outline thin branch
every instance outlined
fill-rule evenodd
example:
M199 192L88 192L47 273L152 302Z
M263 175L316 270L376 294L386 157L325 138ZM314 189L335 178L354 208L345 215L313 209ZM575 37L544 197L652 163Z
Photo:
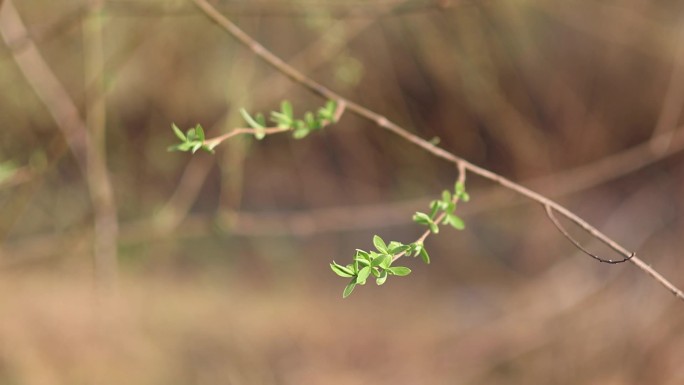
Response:
M224 16L205 0L193 0L197 7L203 11L207 17L226 31L277 70L322 97L333 100L344 101L348 110L363 118L367 119L438 157L448 161L473 173L495 182L528 198L550 207L583 228L593 236L625 257L631 257L630 261L665 287L678 298L684 301L684 293L652 268L635 256L624 247L607 236L568 209L546 197L493 172L471 163L407 131L403 128L385 117L367 108L348 100L298 71L268 50Z
M618 260L606 259L600 257L590 252L585 248L576 240L572 237L569 233L562 225L553 213L553 210L550 206L546 205L544 207L547 215L551 221L555 226L574 246L587 255L596 260L603 263L613 264L617 264L625 262L629 260L635 256L635 253L632 253L629 257Z
M206 139L204 144L212 148L220 144L224 141L233 137L240 135L245 135L249 134L253 135L257 133L257 130L250 128L235 128L229 132L214 138ZM292 129L288 127L283 128L281 127L268 127L264 128L262 133L266 135L266 136L286 132Z
M370 18L396 16L413 13L419 13L437 9L441 10L448 9L465 1L433 0L390 0L367 2L342 1L334 3L320 1L302 2L265 1L233 2L226 1L214 5L220 12L243 16L295 17L350 18ZM193 15L197 13L197 9L191 5L174 1L156 1L152 2L137 0L106 0L105 6L108 11L118 14L136 16L156 16L160 15L179 16Z

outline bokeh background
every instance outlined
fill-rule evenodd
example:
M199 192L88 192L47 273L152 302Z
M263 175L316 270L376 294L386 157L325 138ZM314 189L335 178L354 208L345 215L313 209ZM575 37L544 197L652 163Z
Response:
M457 179L456 169L394 136L347 113L338 124L298 141L282 134L259 141L240 136L218 147L215 155L166 152L176 140L170 128L172 121L186 129L200 122L211 137L243 125L238 110L270 111L289 98L299 113L318 108L323 102L273 70L215 26L187 1L163 0L0 0L0 225L0 384L95 384L684 384L684 308L682 303L631 264L605 266L578 252L551 224L540 207L471 174L466 181L472 200L458 208L468 227L462 232L446 229L426 241L433 264L407 259L412 275L358 288L346 301L340 297L345 281L329 272L330 261L348 262L356 248L370 249L373 234L409 243L423 232L410 219ZM427 139L439 138L441 147L556 199L636 253L679 286L684 286L684 155L684 135L679 127L684 97L684 4L680 1L493 0L471 1L221 1L212 3L263 44L304 73ZM610 251L567 223L574 236L599 255L614 258Z

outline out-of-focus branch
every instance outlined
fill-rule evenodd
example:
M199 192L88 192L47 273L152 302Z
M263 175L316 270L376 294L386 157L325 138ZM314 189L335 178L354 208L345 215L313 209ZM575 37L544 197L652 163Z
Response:
M87 180L94 211L94 250L96 275L99 283L107 290L112 290L116 284L118 268L118 247L117 242L119 229L113 189L106 163L106 108L104 74L104 54L102 0L90 0L90 13L83 21L83 35L86 108L86 124L91 134L91 140L88 147L88 165Z
M104 285L111 286L116 275L116 246L117 230L116 215L111 186L107 173L103 149L104 106L98 99L88 109L88 123L94 126L93 132L89 133L86 123L81 119L79 111L69 94L44 59L33 42L29 38L24 49L12 52L15 61L28 82L55 121L77 162L82 173L86 178L95 212L95 264ZM7 0L0 10L0 33L6 43L28 35L26 28L11 0ZM102 58L93 57L100 54L96 47L90 62L86 63L86 67L90 67L91 73L97 73L96 77L87 80L102 79L101 62ZM101 47L98 37L91 36L93 45ZM101 33L100 27L95 26L93 30L87 30L87 34L97 32Z
M43 28L29 31L28 27L23 34L18 34L10 40L5 41L10 51L20 51L28 47L29 45L38 43L58 37L62 33L78 23L88 12L87 6L80 6L62 16Z
M351 1L328 2L320 1L298 2L290 1L251 1L247 2L225 1L219 3L214 6L222 12L236 15L247 16L298 17L366 18L373 18L423 12L436 9L447 9L467 1L435 0L388 0L371 2ZM197 14L197 9L190 4L174 1L110 0L106 0L106 10L116 14L146 16L171 15L180 16Z
M463 169L495 182L502 186L554 210L575 223L597 239L625 257L631 257L630 261L666 288L679 299L684 301L684 293L655 270L635 256L624 247L560 204L542 195L493 172L469 162L407 131L403 128L385 117L365 107L344 98L340 95L308 77L289 65L243 31L205 0L193 0L197 7L203 11L207 17L251 50L274 68L319 96L345 103L349 111L376 124L381 127L424 149L436 157L446 160Z
M684 107L684 39L684 27L680 27L678 47L673 62L673 68L671 74L669 83L658 120L651 139L651 149L655 152L665 152L672 144L673 137L678 120Z

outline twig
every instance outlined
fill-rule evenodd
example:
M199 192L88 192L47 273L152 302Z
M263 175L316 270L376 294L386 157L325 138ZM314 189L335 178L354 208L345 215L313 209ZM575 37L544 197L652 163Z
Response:
M447 9L464 2L461 1L434 0L392 0L388 1L359 2L349 1L341 1L334 3L319 1L312 2L290 1L286 2L280 1L223 2L214 6L222 12L243 16L299 17L366 18L397 16L412 13L426 12L435 9ZM167 15L182 16L191 15L196 12L196 8L183 3L168 1L161 1L149 2L138 0L106 0L106 9L117 14L145 16Z
M214 138L206 139L204 143L211 148L215 147L224 141L233 137L240 135L250 134L254 135L258 132L252 128L235 128L229 132ZM285 132L292 130L288 127L283 128L279 127L268 127L263 129L263 134L267 135L271 135Z
M207 17L226 31L277 70L324 98L345 102L348 110L364 118L422 148L436 156L483 177L493 181L528 198L550 207L583 228L593 236L625 257L629 257L634 254L628 250L566 208L546 197L493 172L471 163L407 131L378 113L346 99L293 68L268 50L224 16L205 0L193 0L197 7L203 11ZM652 268L635 256L629 260L656 280L678 298L684 301L684 293Z
M635 256L635 253L632 253L629 257L618 260L605 259L598 256L590 252L585 248L576 240L574 239L558 220L553 213L553 210L550 206L546 205L544 207L547 215L551 221L555 226L574 246L587 255L596 260L603 263L613 264L617 264L625 262L629 260Z

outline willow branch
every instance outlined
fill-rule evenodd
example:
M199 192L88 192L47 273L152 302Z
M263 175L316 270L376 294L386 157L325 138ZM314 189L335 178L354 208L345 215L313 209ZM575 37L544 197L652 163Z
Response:
M303 74L289 65L264 47L218 11L205 0L192 0L197 7L213 22L219 26L277 70L321 97L345 102L348 110L358 116L368 120L385 129L422 148L437 157L443 159L500 185L552 209L581 227L591 235L617 252L627 258L639 268L658 282L678 298L684 301L684 293L668 280L651 267L621 245L560 204L542 195L493 172L469 162L415 135L378 113L345 98Z

